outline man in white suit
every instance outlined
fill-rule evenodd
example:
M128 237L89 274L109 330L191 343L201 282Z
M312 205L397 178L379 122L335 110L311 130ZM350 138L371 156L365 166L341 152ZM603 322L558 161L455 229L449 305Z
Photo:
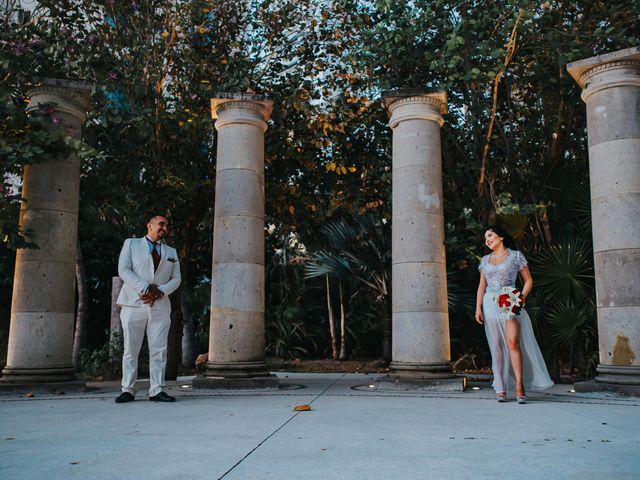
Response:
M167 358L167 343L170 324L171 303L168 296L177 289L181 282L180 267L176 250L160 241L167 235L169 224L165 217L157 215L151 218L147 225L147 235L141 238L132 238L125 241L119 257L118 272L124 283L116 303L121 306L121 319L124 341L122 392L116 399L116 403L126 403L134 400L137 391L135 385L137 377L139 353L146 330L149 351L149 362L150 378L149 401L172 402L176 399L163 391Z

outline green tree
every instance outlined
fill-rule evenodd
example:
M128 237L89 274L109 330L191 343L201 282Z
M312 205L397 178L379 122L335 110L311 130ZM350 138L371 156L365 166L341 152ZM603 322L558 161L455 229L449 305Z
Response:
M388 223L370 214L353 216L348 219L343 218L332 221L320 229L325 236L330 247L318 250L312 253L306 265L305 274L307 278L330 277L341 279L353 279L358 287L371 296L381 306L383 326L383 357L388 361L391 357L391 231ZM342 285L340 283L340 305L342 310L343 306ZM343 327L341 336L344 342L345 332ZM326 295L330 295L328 287Z
M14 2L3 2L0 23L0 170L19 176L24 165L73 148L83 155L80 237L88 277L90 330L93 343L100 344L108 315L110 281L123 237L141 233L147 215L158 210L169 215L174 224L172 243L179 249L186 290L201 289L209 280L212 206L215 172L216 133L209 116L209 99L222 91L261 93L273 97L274 111L266 135L266 199L268 263L291 233L311 251L319 249L318 232L330 220L373 211L377 218L390 220L391 134L379 97L382 91L399 88L443 88L449 93L449 113L442 131L442 144L448 269L465 290L476 282L474 265L481 253L481 225L498 220L518 232L524 253L543 251L566 233L588 237L588 173L584 107L578 86L566 74L566 63L639 43L634 12L640 11L639 0L580 2L447 1L265 0L115 2L111 0L43 0L31 14ZM64 135L53 135L41 128L39 117L25 115L25 92L41 76L83 79L95 83L94 108L85 128L85 141L72 145ZM32 240L17 228L18 197L5 176L0 200L2 319L8 319L14 250ZM277 295L287 306L303 297L305 312L324 308L310 281L302 293ZM475 334L456 327L466 321L461 309L451 312L452 330L469 342ZM189 319L186 296L176 295L175 313ZM359 305L352 322L363 322L371 312ZM269 288L293 287L276 274ZM282 305L268 305L266 315L275 317Z

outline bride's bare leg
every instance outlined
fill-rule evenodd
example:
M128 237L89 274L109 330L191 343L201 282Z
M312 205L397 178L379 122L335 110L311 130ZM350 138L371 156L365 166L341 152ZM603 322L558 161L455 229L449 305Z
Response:
M504 342L501 340L502 336L498 322L487 318L485 318L485 324L488 331L487 333L492 360L492 369L494 377L494 384L493 384L496 394L506 394L505 381L503 377L504 369L504 356L507 352L504 352Z
M516 395L521 396L525 395L522 376L522 354L520 348L520 323L516 320L506 320L506 333L507 341L511 363L516 380Z

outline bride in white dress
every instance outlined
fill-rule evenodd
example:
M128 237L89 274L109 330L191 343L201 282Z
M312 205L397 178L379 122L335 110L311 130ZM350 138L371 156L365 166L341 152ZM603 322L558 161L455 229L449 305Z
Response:
M526 403L525 389L535 391L545 390L553 385L548 373L545 363L535 338L530 319L524 308L514 317L508 318L502 314L494 298L501 288L507 286L515 286L517 275L521 275L524 285L521 292L525 300L532 288L533 281L523 253L509 247L514 246L513 239L501 227L489 226L485 231L485 243L493 252L483 257L479 266L480 274L480 281L477 293L475 320L484 326L492 357L492 367L494 378L493 387L499 402L506 402L506 393L514 386L518 403Z

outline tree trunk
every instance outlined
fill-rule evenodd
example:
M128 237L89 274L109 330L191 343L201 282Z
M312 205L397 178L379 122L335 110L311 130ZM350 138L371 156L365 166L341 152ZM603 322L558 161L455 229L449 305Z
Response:
M498 221L498 216L495 207L491 206L493 207L491 207L487 209L486 218L486 224L489 225L497 225Z
M340 280L339 283L339 288L340 310L340 317L341 339L340 352L339 356L339 360L346 360L347 356L346 345L346 329L345 312L343 298L343 290L342 285Z
M383 359L388 362L392 360L392 320L391 303L390 298L385 301L385 316L383 320Z
M182 348L182 365L186 368L191 368L195 367L195 360L198 354L200 353L194 332L193 320L188 311L186 299L186 289L182 289L181 298L180 304L181 305L183 325Z
M121 307L117 305L117 300L120 292L123 286L123 280L118 276L112 277L110 320L109 349L109 359L113 362L120 361L122 357L123 334L120 315Z
M78 368L79 358L80 351L83 345L87 321L87 315L88 295L86 281L86 273L80 243L78 239L76 261L76 276L77 298L77 307L73 347L72 360L74 367Z
M167 355L167 364L165 376L166 380L176 380L178 375L179 366L181 359L182 325L183 321L182 316L182 311L180 307L180 300L183 290L182 286L171 297L171 305L172 309L171 318L171 324L168 336Z
M554 167L558 164L562 157L562 147L564 139L564 134L562 128L564 118L565 102L562 96L561 97L558 107L557 119L552 133L551 144L549 150L549 158L552 165ZM560 79L564 76L561 72ZM565 70L561 67L561 71Z
M325 274L326 278L327 300L328 317L329 321L331 343L332 355L332 360L337 360L338 358L337 346L335 332L335 326L332 308L331 305L330 291L329 276Z
M548 213L545 211L542 217L543 230L547 243L549 244L551 243L553 239L550 224Z

